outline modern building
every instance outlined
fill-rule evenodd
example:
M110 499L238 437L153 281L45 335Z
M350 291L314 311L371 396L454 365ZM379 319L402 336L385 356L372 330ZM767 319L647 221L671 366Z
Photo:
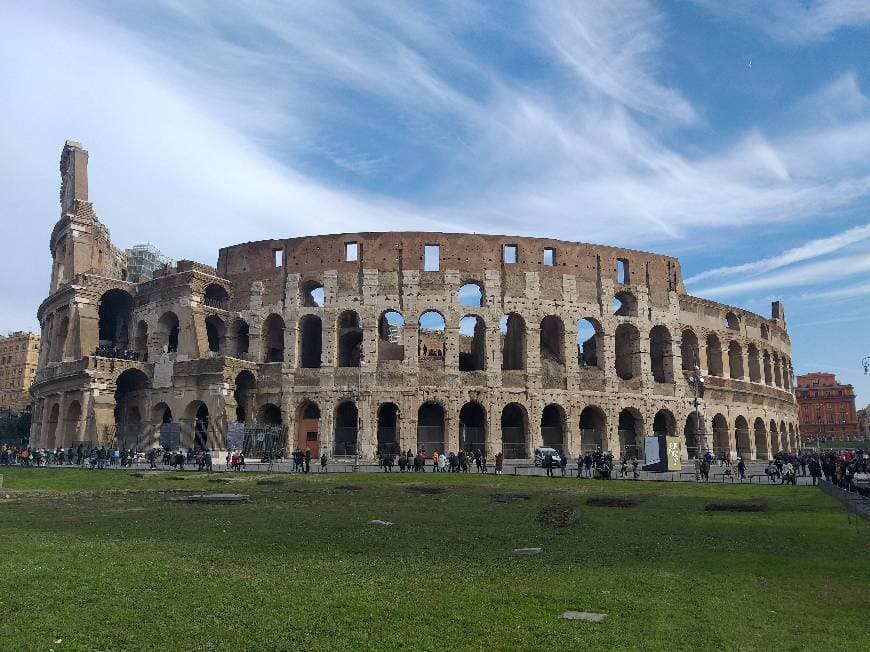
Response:
M29 332L18 331L0 337L0 411L19 412L31 403L30 388L36 374L40 343L39 336Z
M811 441L819 438L833 440L849 440L858 438L858 421L855 405L855 394L852 385L838 383L833 373L814 372L797 376L797 387L796 394L800 415L801 438L805 441Z
M792 379L791 346L782 305L774 301L769 317L686 294L677 258L593 244L514 236L405 232L339 234L248 242L220 249L216 267L185 260L156 270L150 280L135 282L128 275L129 257L105 256L114 249L88 198L87 151L70 141L63 149L61 216L52 233L53 281L38 313L44 341L35 385L32 442L48 446L119 439L140 448L151 447L173 428L183 447L223 448L265 426L286 428L284 445L372 459L378 451L484 449L487 454L529 461L536 446L555 446L570 455L597 448L643 457L645 434L677 436L686 459L706 450L753 460L798 447L798 416ZM706 378L699 413L693 407L695 366Z

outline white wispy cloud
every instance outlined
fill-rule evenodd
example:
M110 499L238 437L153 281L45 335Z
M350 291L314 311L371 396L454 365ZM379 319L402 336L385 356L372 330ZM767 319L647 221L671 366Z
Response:
M850 300L858 298L863 295L870 294L870 282L866 282L844 287L840 287L833 289L800 293L799 298L805 301L817 301L821 300L828 301L833 301ZM870 313L864 316L870 317Z

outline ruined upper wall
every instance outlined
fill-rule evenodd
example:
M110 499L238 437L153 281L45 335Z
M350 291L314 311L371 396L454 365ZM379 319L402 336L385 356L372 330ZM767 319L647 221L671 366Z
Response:
M463 280L484 281L486 271L498 270L502 276L501 290L509 295L522 295L526 272L537 272L542 295L554 298L561 294L564 275L573 275L580 295L595 301L599 279L617 280L617 259L627 260L630 277L627 284L648 287L651 303L666 306L668 291L685 292L678 260L671 257L627 249L550 239L495 235L406 232L371 233L365 232L260 241L220 249L217 270L219 276L230 279L236 288L246 288L256 281L264 285L264 303L280 300L285 276L298 273L303 280L319 280L323 270L333 270L350 281L364 270L375 270L386 275L414 271L421 273L421 287L438 282L438 274L448 271L458 271ZM424 272L424 249L425 245L439 245L440 263L438 272ZM517 246L517 263L509 263L504 260L504 245ZM346 246L351 243L358 244L357 260L346 261ZM544 264L545 249L553 250L555 259L552 265ZM280 251L281 265L276 266L275 253Z

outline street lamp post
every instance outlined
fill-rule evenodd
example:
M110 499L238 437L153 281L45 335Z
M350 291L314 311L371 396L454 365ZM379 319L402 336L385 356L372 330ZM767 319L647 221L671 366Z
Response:
M866 375L870 375L870 356L865 356L862 360L861 362L864 369L864 374Z
M700 367L696 362L690 382L693 389L693 403L695 422L695 439L698 449L696 455L700 460L702 449L702 438L704 434L703 424L702 424L699 411L700 403L699 399L703 397L704 383L704 379L700 372Z

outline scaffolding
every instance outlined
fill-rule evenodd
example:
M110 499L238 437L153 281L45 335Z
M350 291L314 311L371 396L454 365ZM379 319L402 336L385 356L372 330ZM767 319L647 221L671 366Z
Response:
M126 249L128 277L132 282L141 282L153 279L155 271L171 263L171 260L163 255L155 246L149 243L141 243L134 245L131 249Z

